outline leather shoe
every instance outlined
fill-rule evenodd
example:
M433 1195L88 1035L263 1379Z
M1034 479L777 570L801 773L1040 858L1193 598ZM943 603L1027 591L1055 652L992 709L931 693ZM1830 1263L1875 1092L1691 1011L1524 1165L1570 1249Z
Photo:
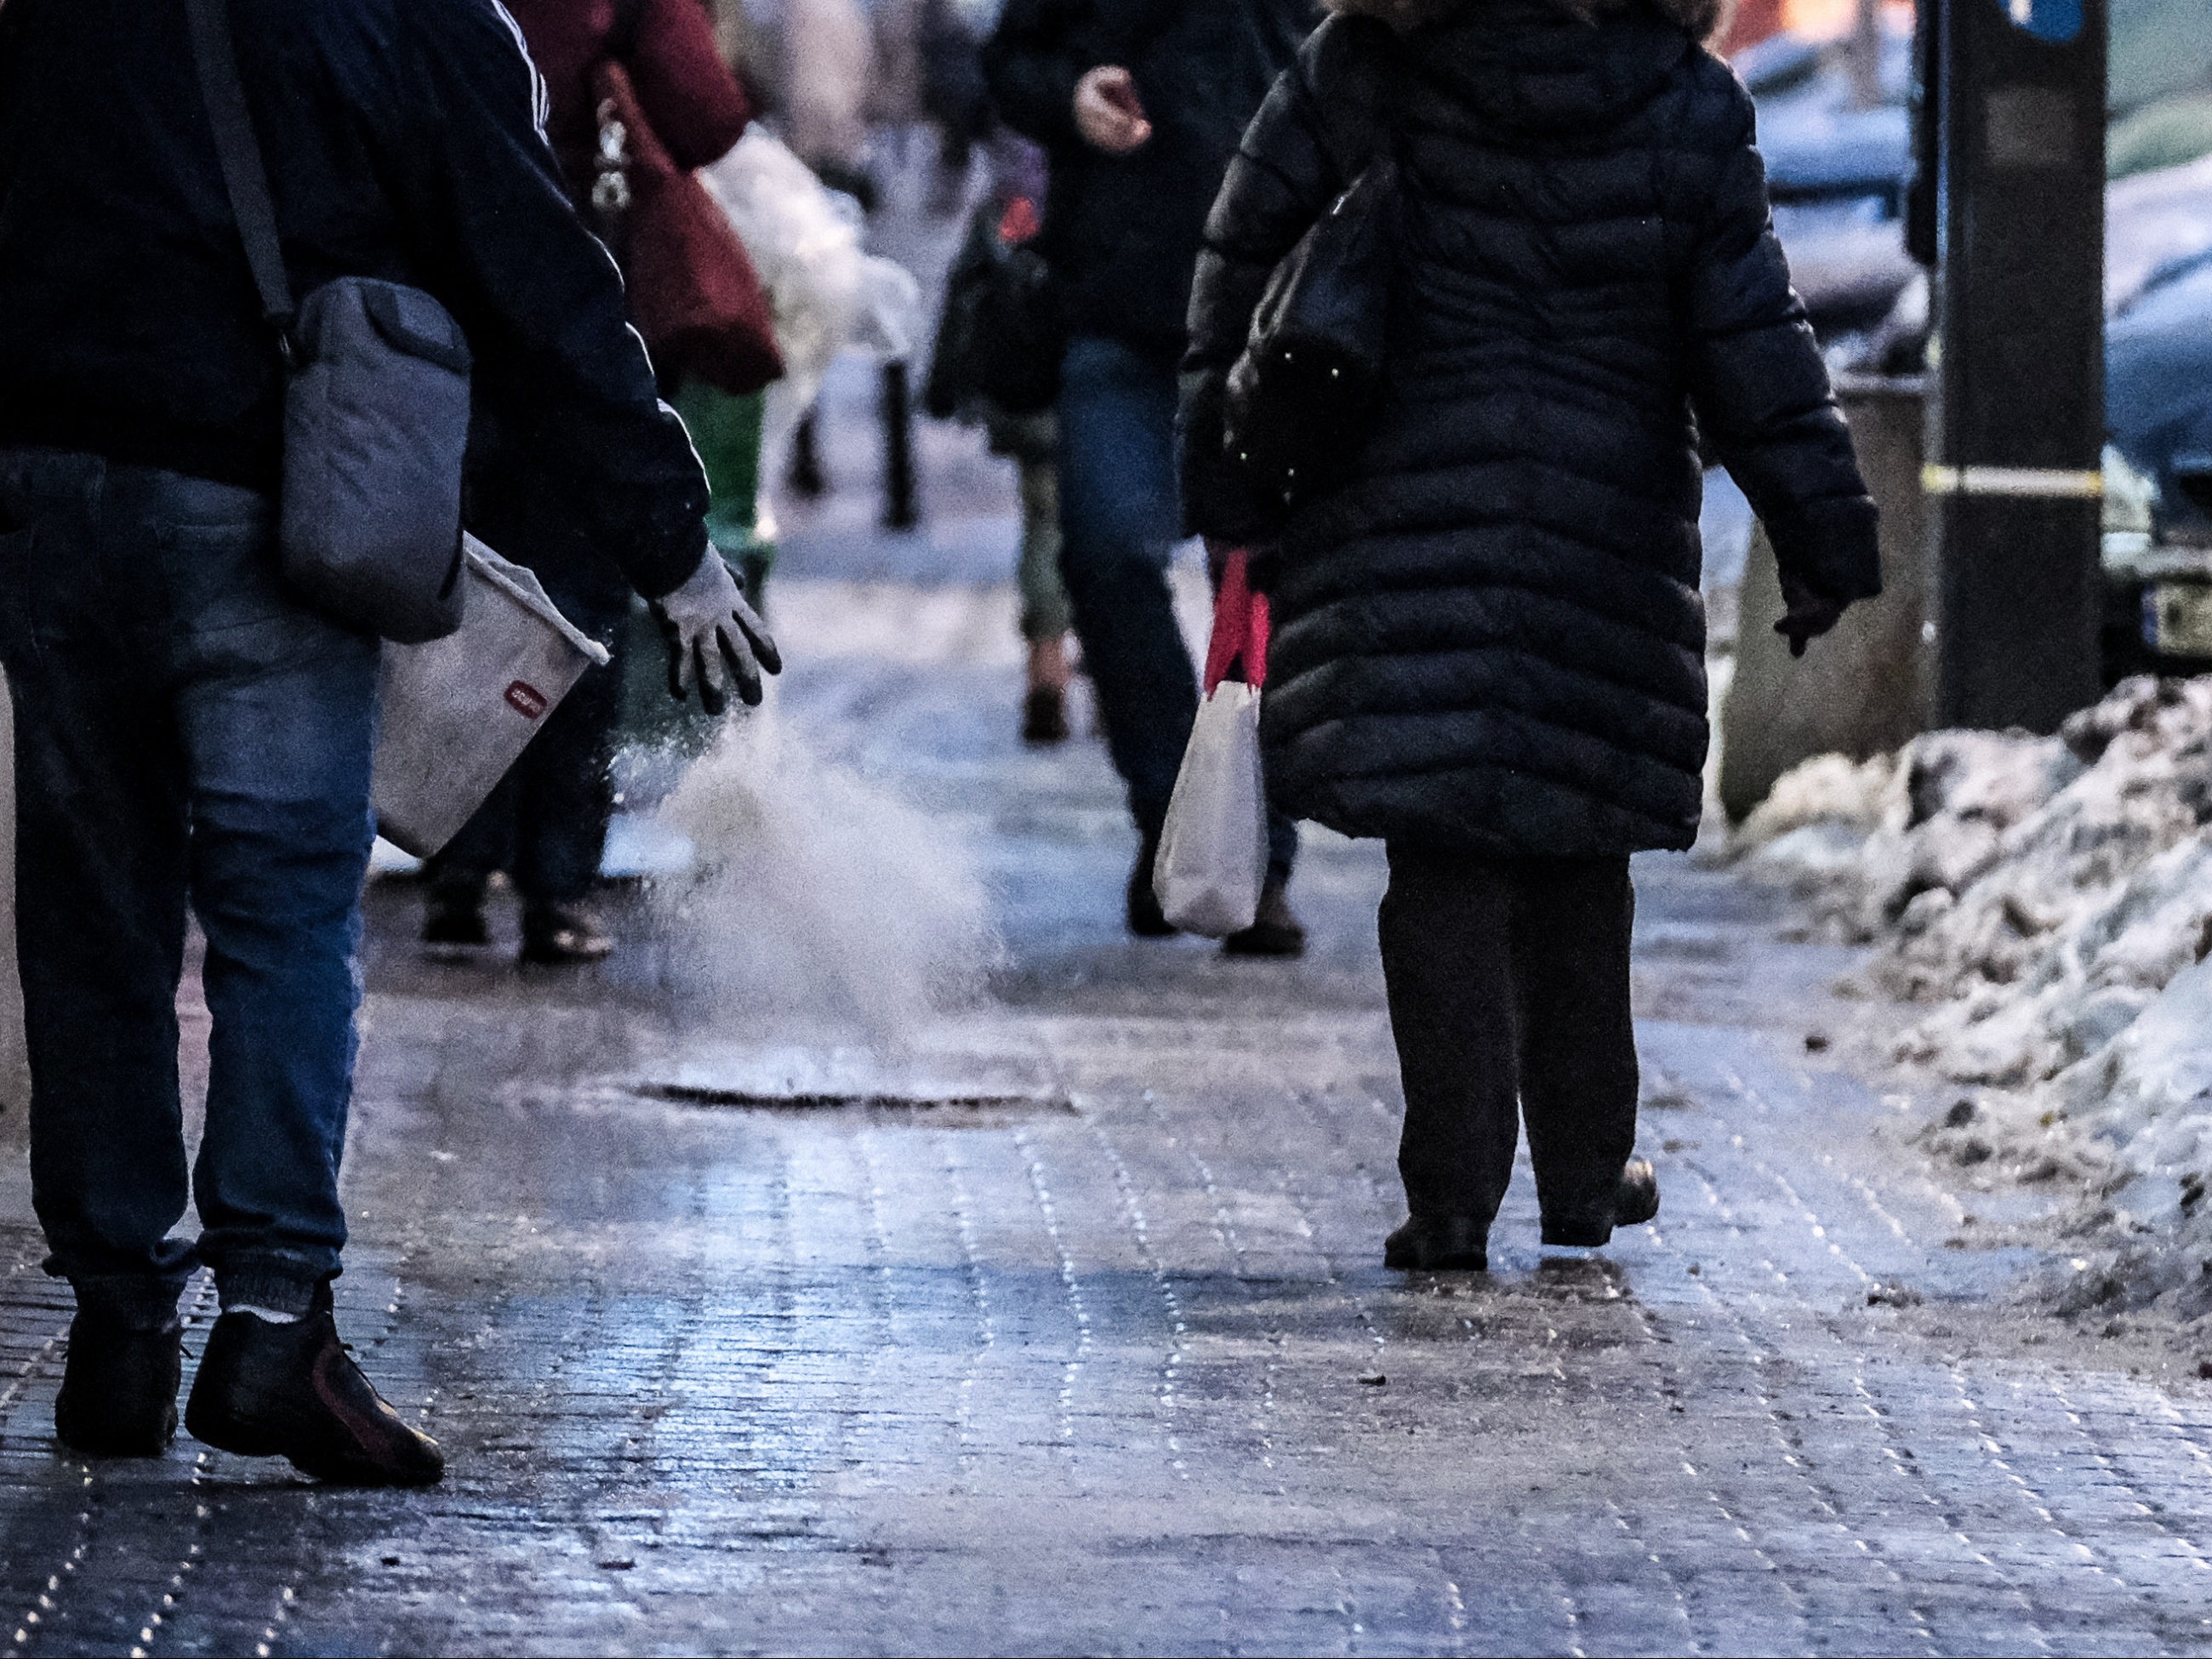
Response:
M326 1285L319 1292L313 1310L296 1322L278 1323L243 1310L224 1314L216 1323L185 1409L185 1425L195 1438L220 1449L246 1456L283 1456L303 1472L331 1484L366 1486L430 1485L441 1479L445 1465L438 1443L406 1423L380 1396L337 1337Z
M532 905L524 914L521 959L526 964L568 966L595 963L612 954L615 941L603 930L589 910L581 906L546 905Z
M1384 1264L1389 1268L1423 1271L1456 1270L1486 1271L1486 1225L1469 1217L1413 1217L1389 1235L1386 1242Z
M433 890L426 904L422 942L430 946L471 947L489 945L490 938L481 892L453 893Z
M176 1402L181 1375L181 1323L173 1320L157 1328L132 1327L118 1320L79 1311L71 1322L64 1379L55 1406L55 1427L61 1441L75 1451L94 1455L157 1457L167 1453L179 1423Z
M1306 931L1287 902L1287 884L1271 876L1265 883L1252 926L1226 937L1221 945L1224 955L1285 958L1303 957L1307 945Z
M1648 1159L1631 1159L1624 1165L1607 1206L1605 1200L1599 1200L1598 1212L1565 1218L1546 1217L1540 1236L1545 1244L1593 1249L1607 1243L1615 1227L1641 1224L1653 1219L1658 1212L1660 1202L1655 1169Z
M1129 932L1138 938L1154 939L1171 937L1180 931L1166 920L1154 888L1154 874L1158 846L1157 838L1145 839L1128 884L1127 896L1127 922Z

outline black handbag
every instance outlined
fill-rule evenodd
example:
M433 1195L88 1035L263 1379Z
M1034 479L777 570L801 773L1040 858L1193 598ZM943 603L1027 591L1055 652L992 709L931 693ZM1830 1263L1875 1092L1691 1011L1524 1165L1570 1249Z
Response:
M1353 460L1382 390L1397 257L1401 189L1397 161L1388 155L1370 162L1273 270L1255 312L1246 347L1227 376L1224 408L1224 442L1229 454L1263 487L1291 505L1340 479Z
M1049 407L1057 395L1059 362L1065 348L1051 273L1031 249L1006 238L1000 212L988 201L972 213L963 242L950 269L925 390L925 407L934 418L948 420L981 407L1011 415L1027 415Z

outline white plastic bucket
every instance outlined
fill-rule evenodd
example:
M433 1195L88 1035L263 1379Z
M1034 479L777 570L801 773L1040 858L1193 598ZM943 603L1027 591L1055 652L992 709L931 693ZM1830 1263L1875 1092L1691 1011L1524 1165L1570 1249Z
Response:
M385 645L380 671L381 732L374 759L372 793L381 836L410 854L426 858L441 848L471 817L586 668L608 663L609 652L562 617L531 571L507 561L471 536L464 536L465 596L461 628L445 638L419 645Z

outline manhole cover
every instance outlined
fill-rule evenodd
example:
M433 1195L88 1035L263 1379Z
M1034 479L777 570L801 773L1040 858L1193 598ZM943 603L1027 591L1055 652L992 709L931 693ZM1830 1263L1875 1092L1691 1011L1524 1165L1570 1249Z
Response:
M1065 1110L1071 1105L1065 1094L1000 1063L970 1070L937 1060L899 1060L860 1049L787 1047L717 1055L684 1062L657 1076L639 1079L635 1091L650 1097L707 1106L746 1109L817 1109L845 1108L933 1109Z

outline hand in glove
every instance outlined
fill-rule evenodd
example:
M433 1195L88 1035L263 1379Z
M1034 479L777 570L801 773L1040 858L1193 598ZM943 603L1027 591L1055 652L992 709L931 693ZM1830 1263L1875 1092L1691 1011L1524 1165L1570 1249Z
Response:
M671 695L680 702L696 679L702 708L714 716L726 711L731 682L744 703L757 707L763 700L762 672L781 673L781 656L761 617L747 604L737 581L720 554L709 547L697 569L681 586L649 603L670 650L669 678Z
M1808 640L1832 630L1844 611L1846 603L1835 600L1793 577L1785 575L1780 580L1786 609L1784 617L1774 624L1775 631L1788 639L1793 658L1802 658Z

